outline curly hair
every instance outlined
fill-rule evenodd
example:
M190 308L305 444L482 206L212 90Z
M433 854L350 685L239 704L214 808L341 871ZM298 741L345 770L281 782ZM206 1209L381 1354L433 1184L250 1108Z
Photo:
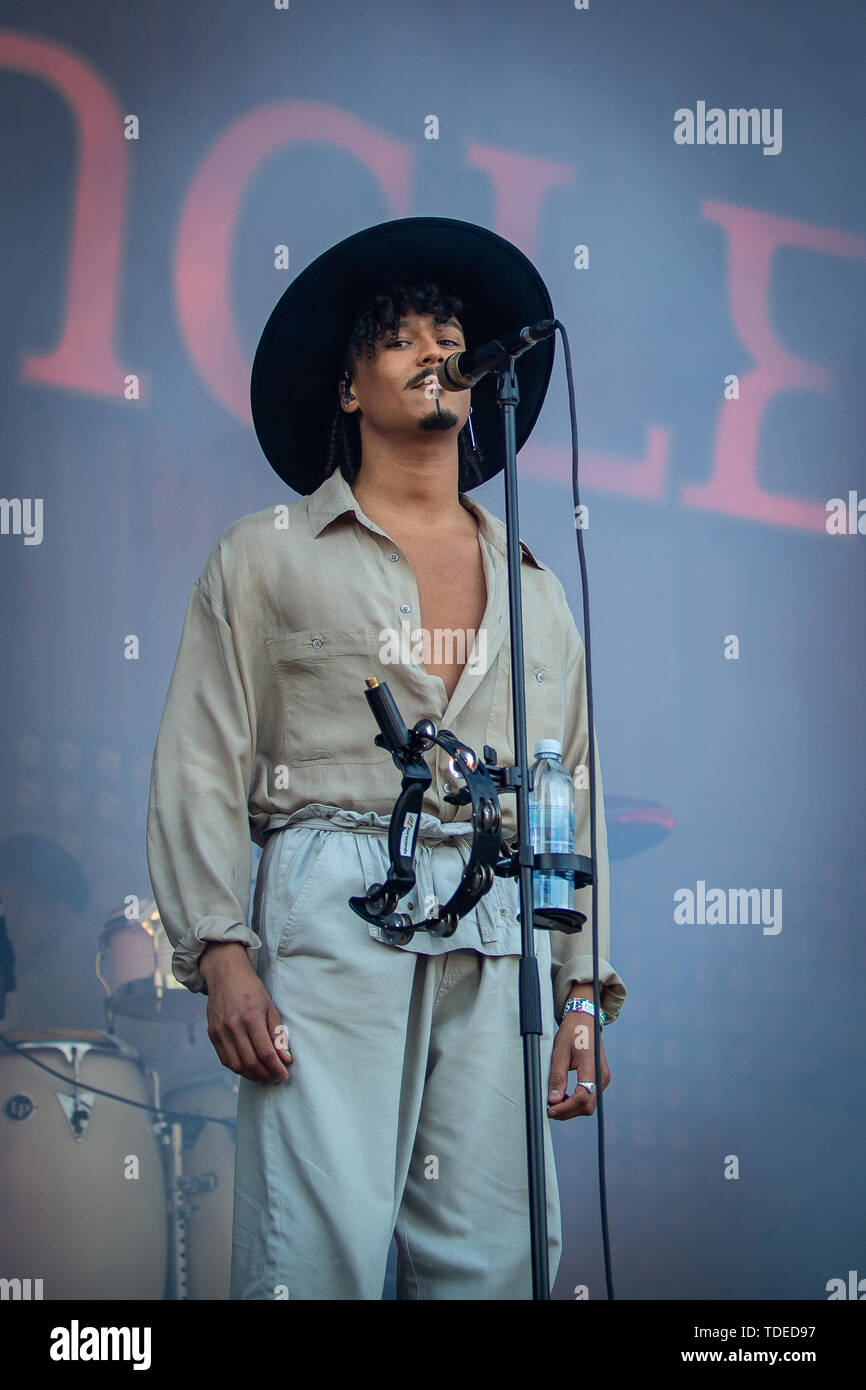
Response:
M355 363L364 356L371 361L375 356L377 343L396 332L400 322L408 313L432 315L437 324L463 313L463 301L437 284L394 285L388 293L377 294L364 310L355 319L343 359L342 372L348 379L354 375ZM349 485L356 479L361 465L361 439L357 414L347 414L338 404L333 415L330 431L326 476L330 476L338 466ZM458 490L465 491L483 481L483 456L479 447L473 447L467 425L458 434L459 459Z

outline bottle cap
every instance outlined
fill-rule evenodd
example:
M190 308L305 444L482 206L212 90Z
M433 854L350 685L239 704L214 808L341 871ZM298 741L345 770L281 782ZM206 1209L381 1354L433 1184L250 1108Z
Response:
M538 739L535 744L535 757L537 758L553 752L561 757L562 749L561 741L552 738Z

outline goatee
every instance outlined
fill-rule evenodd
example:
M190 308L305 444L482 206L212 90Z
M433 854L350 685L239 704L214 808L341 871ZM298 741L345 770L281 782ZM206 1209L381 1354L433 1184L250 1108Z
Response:
M459 424L458 418L452 410L433 411L422 417L418 423L420 429L430 432L449 430Z

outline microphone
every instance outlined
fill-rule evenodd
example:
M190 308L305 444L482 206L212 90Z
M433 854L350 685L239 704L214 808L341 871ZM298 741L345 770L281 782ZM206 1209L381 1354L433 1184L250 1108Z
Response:
M440 386L447 391L461 391L469 389L488 373L507 368L511 359L518 357L535 345L555 332L556 320L544 320L520 330L503 340L492 340L476 348L451 354L444 362L433 369Z

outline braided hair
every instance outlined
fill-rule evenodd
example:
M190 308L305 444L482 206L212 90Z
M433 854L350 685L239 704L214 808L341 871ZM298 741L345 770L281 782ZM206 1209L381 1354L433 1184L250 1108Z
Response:
M463 312L463 301L435 284L394 285L387 294L377 294L369 305L355 319L341 367L345 376L352 378L356 361L364 355L370 360L374 358L378 342L396 332L401 319L409 313L432 315L438 324ZM331 476L338 466L349 485L356 479L361 465L361 438L357 415L345 412L338 404L335 409L330 428L326 476ZM483 454L478 446L473 447L467 424L460 431L458 437L459 459L458 490L464 492L483 481Z

